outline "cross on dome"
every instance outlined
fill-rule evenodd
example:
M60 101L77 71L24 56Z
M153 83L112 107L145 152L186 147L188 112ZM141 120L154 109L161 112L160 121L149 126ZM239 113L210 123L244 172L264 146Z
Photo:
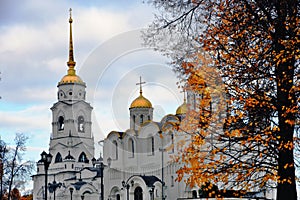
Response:
M186 102L186 91L183 87L182 91L179 92L182 93L184 94L184 102Z
M140 75L140 82L138 83L136 83L136 85L140 85L140 94L142 94L142 84L145 84L147 82L142 82L142 79Z

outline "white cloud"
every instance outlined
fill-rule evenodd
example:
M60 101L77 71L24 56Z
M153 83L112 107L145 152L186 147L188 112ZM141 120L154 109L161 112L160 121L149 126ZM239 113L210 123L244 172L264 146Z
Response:
M44 95L35 86L55 87L57 83L66 72L66 65L68 50L69 29L68 18L68 8L64 2L61 6L57 0L52 3L41 4L37 4L33 1L26 1L24 8L28 8L32 15L49 16L43 20L44 24L40 22L34 23L31 21L20 23L15 23L11 26L1 26L2 33L0 39L0 59L4 64L0 65L0 70L3 74L3 81L0 87L5 89L5 94L4 98L17 102L20 98L20 94L26 94L23 90L26 88L32 90L32 94L37 94ZM131 21L136 15L140 15L141 10L137 9L129 11L115 12L112 8L80 7L76 4L73 13L73 26L75 53L75 57L77 64L77 70L78 72L85 59L96 46L109 39L113 36L138 26L137 24L132 25ZM49 9L63 11L64 13L56 14ZM20 99L26 102L27 95ZM140 22L140 26L145 23L146 19Z
M50 124L51 118L50 116L49 105L36 105L29 107L22 110L12 111L0 111L0 116L2 116L0 122L0 126L8 128L13 129L17 132L31 132L37 130L46 130L50 131ZM46 127L44 126L47 125Z
M108 11L103 9L90 8L81 10L77 15L78 19L74 15L74 26L76 37L81 38L85 38L86 41L89 40L93 42L98 41L100 42L110 38L115 35L121 32L126 31L132 28L129 24L129 16L123 13L117 13L112 11Z

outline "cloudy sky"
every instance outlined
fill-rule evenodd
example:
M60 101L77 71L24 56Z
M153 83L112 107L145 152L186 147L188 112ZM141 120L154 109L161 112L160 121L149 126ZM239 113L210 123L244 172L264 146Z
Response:
M177 88L175 75L167 64L167 59L150 49L141 45L140 30L146 27L153 19L153 9L141 0L85 0L69 1L55 0L47 1L25 0L21 3L16 0L0 0L0 70L1 74L0 89L0 137L12 145L15 133L24 133L29 136L28 149L24 158L37 161L41 152L48 149L52 118L50 108L57 100L57 84L66 73L67 69L69 30L68 20L70 7L72 8L74 49L77 74L87 83L87 101L94 107L93 114L93 132L96 142L104 138L112 130L126 130L129 126L129 106L133 99L138 96L138 88L137 84L140 75L146 83L143 88L144 94L152 103L154 107L154 119L159 121L164 114L175 113L176 107L182 103L182 95Z

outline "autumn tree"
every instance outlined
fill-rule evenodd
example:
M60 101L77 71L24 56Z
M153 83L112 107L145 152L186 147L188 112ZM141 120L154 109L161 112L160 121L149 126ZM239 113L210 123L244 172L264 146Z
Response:
M17 188L13 188L11 191L10 198L13 200L17 200L21 199L21 195L19 190Z
M299 123L299 85L300 21L299 16L300 2L291 0L274 1L270 0L263 1L257 0L228 0L224 1L206 0L179 0L151 0L150 2L161 12L144 35L146 44L154 47L173 59L172 65L184 82L191 86L190 79L202 65L201 60L196 61L201 53L205 52L211 56L211 63L207 66L215 67L221 75L225 86L224 92L227 97L227 114L224 121L223 130L216 135L212 150L204 152L198 147L206 144L205 138L210 134L199 122L199 129L195 129L195 121L190 122L193 132L192 141L182 154L180 160L185 165L178 171L179 179L186 175L188 176L187 183L203 185L208 181L214 184L222 183L224 188L251 189L263 188L273 184L277 187L277 199L297 199L296 186L295 166L299 165L295 151L298 147ZM200 90L193 86L195 94ZM199 65L189 65L185 63L195 63Z
M21 134L17 133L14 140L14 145L9 145L3 141L1 141L2 147L4 150L1 155L1 159L3 167L3 171L1 179L1 192L3 195L3 191L7 190L7 196L8 200L12 198L12 194L16 195L16 190L13 191L14 187L15 189L24 187L34 169L34 163L31 161L24 161L23 158L24 153L26 150L26 142L28 138L25 134Z

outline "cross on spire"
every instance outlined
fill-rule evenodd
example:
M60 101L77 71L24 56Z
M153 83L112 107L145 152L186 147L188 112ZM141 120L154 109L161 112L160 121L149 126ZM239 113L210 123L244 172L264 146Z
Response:
M76 62L74 60L73 44L72 33L72 21L73 23L72 16L72 10L71 8L69 9L70 15L69 22L70 26L69 45L69 59L67 63L68 67L69 65L68 75L75 75L75 69L74 69Z
M142 79L140 75L140 82L138 83L136 83L136 85L140 85L140 95L142 95L142 84L145 84L147 82L142 82Z
M72 8L69 9L70 17L71 19L72 17Z

